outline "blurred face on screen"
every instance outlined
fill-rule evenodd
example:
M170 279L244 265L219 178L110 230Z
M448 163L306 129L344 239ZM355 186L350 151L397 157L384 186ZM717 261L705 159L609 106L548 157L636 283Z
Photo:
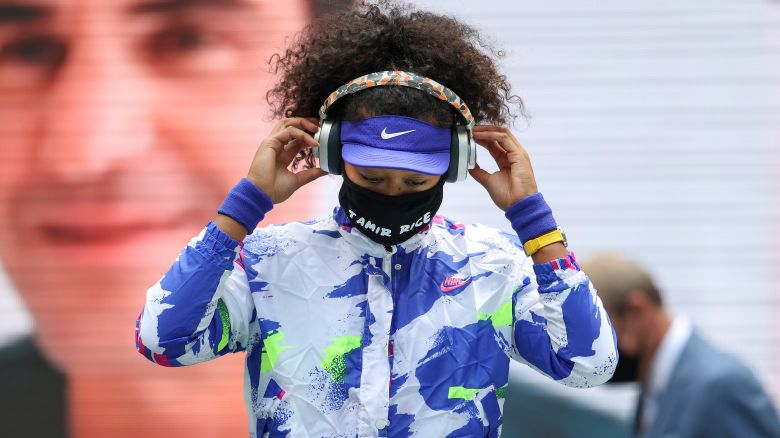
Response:
M245 175L254 152L269 126L264 96L272 80L266 61L287 44L285 37L302 28L309 18L308 1L249 0L0 0L0 257L35 318L39 340L48 356L67 370L97 370L144 363L133 349L133 323L143 304L143 292L162 275L183 245L209 221L229 188ZM275 210L277 220L286 214L282 208Z

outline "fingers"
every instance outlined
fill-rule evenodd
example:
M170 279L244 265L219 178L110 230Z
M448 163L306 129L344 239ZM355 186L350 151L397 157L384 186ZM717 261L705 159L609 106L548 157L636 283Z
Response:
M276 171L287 168L301 149L318 145L318 142L314 139L310 133L298 127L309 128L314 128L314 123L309 120L304 120L299 118L298 120L286 119L276 126L283 126L285 123L289 125L280 129L272 134L263 142L258 150L251 166L254 169L264 169L264 173L274 172L270 169L276 169Z
M485 186L489 177L492 175L483 169L476 163L474 168L469 170L469 173L480 185Z
M291 163L293 160L299 153L302 149L309 148L309 146L306 142L299 139L295 139L285 145L277 156L277 161L285 166Z
M295 126L288 126L269 137L267 146L272 148L278 151L280 149L285 150L289 144L292 148L297 148L296 150L306 146L311 147L318 146L318 142L314 139L312 135L302 129Z
M295 174L298 185L300 187L313 181L327 174L328 173L319 168L313 168L300 171Z
M319 128L318 119L313 117L309 118L297 117L292 118L288 118L283 120L285 127L293 126L311 133L315 133Z
M492 125L480 125L473 128L474 139L479 143L492 141L497 143L500 147L508 153L517 152L527 156L527 153L521 144L507 127L496 126Z
M499 143L495 141L491 141L479 140L475 133L475 142L481 146L488 150L488 151L500 168L506 167L511 164L507 158L507 152Z
M295 138L283 144L282 148L277 157L277 161L287 165L294 159L301 149L313 147L319 144L310 134L303 137L297 136L297 130L305 131L307 134L315 132L319 127L317 121L320 119L313 118L289 118L282 121L286 129L291 130L289 134Z
M473 126L472 131L475 132L482 131L486 131L503 132L511 134L511 130L506 126L494 125L485 124L481 125L477 125Z
M508 128L488 125L483 125L475 128L474 136L475 142L487 148L500 167L505 168L517 163L530 162L530 158L527 152L520 143L514 136Z
M292 117L290 118L285 118L279 121L274 127L271 133L271 135L275 134L289 127L295 127L311 133L315 133L319 127L318 123L319 119L314 117Z
M316 140L313 144L310 140L311 136L309 136L309 139L303 138L296 138L292 140L285 144L282 148L285 151L292 151L296 152L301 149L306 148L317 146L320 144Z
M513 150L515 150L520 147L519 143L510 132L485 131L476 131L473 133L476 142L496 142L500 148L506 152Z

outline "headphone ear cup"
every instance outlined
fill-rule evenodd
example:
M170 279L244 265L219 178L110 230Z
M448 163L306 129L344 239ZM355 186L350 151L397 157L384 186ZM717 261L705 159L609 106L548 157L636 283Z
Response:
M466 162L464 180L468 174L468 170L476 168L477 146L473 136L473 130L463 125L460 129L459 136L461 155L466 157L465 164Z
M446 182L455 182L459 180L459 174L460 148L458 130L456 125L451 130L450 160L448 169L444 176Z
M341 139L341 125L340 120L334 120L333 123L328 140L327 146L329 153L329 172L334 175L341 175L343 171L342 146L343 146Z
M468 175L468 169L474 168L476 154L475 145L471 137L471 133L465 125L457 124L452 130L450 153L450 165L446 174L446 182L452 182L465 181Z
M341 127L340 120L328 119L322 120L316 139L319 143L317 154L321 169L333 175L340 175L343 169L341 153L342 146L340 133Z

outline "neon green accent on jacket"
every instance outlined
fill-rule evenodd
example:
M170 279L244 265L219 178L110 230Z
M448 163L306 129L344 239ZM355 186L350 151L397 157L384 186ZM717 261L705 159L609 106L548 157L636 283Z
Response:
M469 400L473 399L474 395L481 389L477 388L466 388L462 386L450 386L448 392L448 398L450 399L461 398L459 399Z
M322 368L326 370L330 375L333 382L343 382L345 374L347 370L345 356L351 351L361 346L362 336L347 335L334 338L329 346L325 349L325 357L321 364Z
M287 349L291 348L291 346L279 345L284 338L284 333L280 331L276 331L267 336L263 341L264 345L262 350L260 368L261 372L267 372L273 369L281 352Z
M512 326L513 312L512 301L507 301L500 306L496 311L490 314L482 312L478 313L477 321L490 319L492 324L494 327L503 326Z
M222 331L221 338L218 344L217 348L217 352L222 351L228 344L231 330L231 326L229 312L226 305L222 299L219 299L217 303L217 311L219 316L222 323Z

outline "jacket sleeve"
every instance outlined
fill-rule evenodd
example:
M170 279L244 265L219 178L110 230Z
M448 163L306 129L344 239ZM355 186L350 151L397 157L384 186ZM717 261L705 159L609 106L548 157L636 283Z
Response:
M211 223L188 244L164 276L147 291L145 305L136 323L136 346L139 352L152 361L163 366L177 366L188 365L209 360L227 353L245 350L248 341L250 323L255 316L247 275L242 265L240 244Z
M604 383L613 375L617 362L616 336L603 306L587 276L580 269L572 253L568 257L533 266L533 275L524 275L512 298L514 311L513 326L513 357L566 386L577 387L592 387Z

